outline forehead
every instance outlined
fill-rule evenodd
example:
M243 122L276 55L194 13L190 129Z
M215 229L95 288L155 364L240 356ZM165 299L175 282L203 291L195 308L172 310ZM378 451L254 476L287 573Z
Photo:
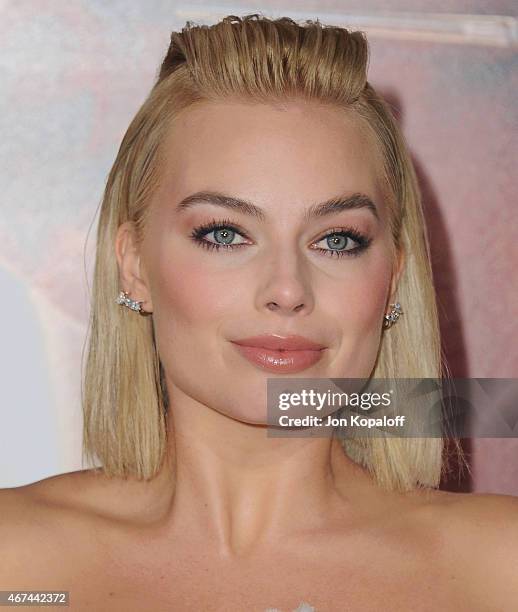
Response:
M164 186L169 197L177 201L193 192L205 189L226 192L258 202L263 208L300 207L341 193L360 192L370 196L382 209L378 153L372 139L356 118L335 107L323 106L314 102L291 101L278 105L226 102L206 102L187 108L171 122L165 144Z

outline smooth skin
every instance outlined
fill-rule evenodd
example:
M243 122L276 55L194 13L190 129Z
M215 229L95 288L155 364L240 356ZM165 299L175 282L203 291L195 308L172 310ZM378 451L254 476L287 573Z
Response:
M340 110L295 100L278 107L234 102L200 104L178 115L168 135L163 180L152 202L142 244L137 242L130 223L120 226L115 246L122 287L152 315L170 399L167 461L152 482L108 480L87 470L60 475L24 486L0 491L1 589L69 589L73 610L143 610L264 611L268 606L291 611L303 600L323 611L407 610L504 611L518 609L518 498L508 496L419 491L403 494L379 490L368 473L348 458L335 438L267 438L266 433L266 380L277 375L259 370L239 354L229 340L263 333L302 334L328 346L322 361L293 377L368 377L372 371L381 341L383 315L389 310L404 264L404 253L393 255L376 150L368 134ZM379 218L366 208L342 211L326 217L303 220L309 206L337 195L366 194L375 204ZM261 209L264 219L205 203L180 211L177 206L185 197L200 191L218 192L248 201ZM232 250L204 248L193 241L193 230L214 220L237 227ZM371 239L368 247L356 256L335 257L315 249L332 250L325 236L350 227ZM214 243L222 236L211 230L203 238ZM348 239L347 250L358 245Z

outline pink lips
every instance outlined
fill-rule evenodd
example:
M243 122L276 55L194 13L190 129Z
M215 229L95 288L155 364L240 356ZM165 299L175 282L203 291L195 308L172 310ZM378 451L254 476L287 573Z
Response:
M294 335L285 337L276 335L262 335L233 341L241 355L262 369L273 372L282 373L292 373L304 370L318 362L323 357L325 346L311 341L301 336Z

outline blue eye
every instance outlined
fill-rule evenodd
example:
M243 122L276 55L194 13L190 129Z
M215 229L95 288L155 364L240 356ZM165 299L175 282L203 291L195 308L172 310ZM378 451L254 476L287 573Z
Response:
M317 242L327 241L326 242L330 249L319 248L314 249L329 257L357 256L370 245L371 240L353 228L345 229L341 228L336 230L333 230ZM355 242L357 246L353 246Z
M193 233L195 239L201 244L210 245L214 248L225 247L232 248L244 243L231 244L236 235L242 235L234 227L227 225L218 225L216 226L206 226L195 229ZM211 241L205 240L205 236L210 234L214 234L214 239L217 241Z
M194 228L190 236L198 246L211 250L231 250L245 246L248 242L232 243L236 235L248 239L245 232L229 220L218 221L214 220L209 223ZM312 247L312 249L330 257L356 256L369 247L372 240L353 228L334 228L315 243L325 240L329 248ZM206 235L214 233L214 241L205 239ZM353 247L354 242L357 246Z

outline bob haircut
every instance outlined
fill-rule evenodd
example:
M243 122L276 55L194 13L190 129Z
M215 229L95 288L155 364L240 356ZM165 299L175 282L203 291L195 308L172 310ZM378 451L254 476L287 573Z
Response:
M83 456L93 463L100 460L103 473L109 477L149 479L157 474L166 456L166 421L169 404L151 317L140 316L114 302L120 288L114 246L117 229L123 222L132 221L139 241L145 229L148 205L160 180L163 159L162 144L172 119L182 111L200 102L232 100L255 104L287 103L290 99L305 100L336 107L353 116L373 144L377 155L393 240L393 255L403 249L405 262L395 298L402 304L406 314L382 338L372 377L377 378L441 378L443 374L439 327L428 241L417 180L404 138L387 104L367 81L369 50L366 34L308 20L301 26L288 17L271 20L257 13L240 18L231 14L212 26L187 23L181 32L171 33L171 42L152 89L128 127L106 183L99 218L86 365L82 388L83 428ZM448 463L444 438L369 438L340 439L349 458L366 468L381 488L406 491L422 487L437 487ZM463 456L457 439L454 449Z

